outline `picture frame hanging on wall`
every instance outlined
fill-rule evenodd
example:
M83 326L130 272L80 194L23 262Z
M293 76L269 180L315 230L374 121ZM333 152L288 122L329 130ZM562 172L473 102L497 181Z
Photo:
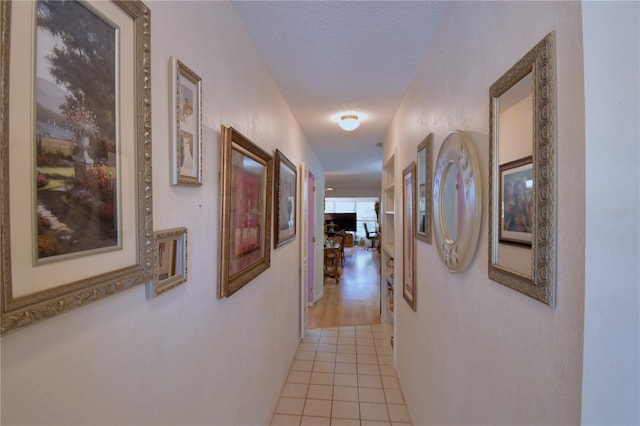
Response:
M171 86L171 107L172 127L171 132L172 136L171 185L190 185L201 186L202 180L202 80L195 72L175 57L171 57L171 71L172 75Z
M416 239L432 245L432 204L433 178L433 133L429 133L425 139L421 141L417 148L417 201L416 208L417 212L416 223Z
M412 162L403 170L403 190L402 194L403 204L402 224L403 226L403 254L402 258L403 268L403 282L402 291L403 297L413 311L417 311L416 288L416 265L415 261L416 243L415 235L416 227L416 166L416 162Z
M221 198L219 289L218 298L231 296L260 274L270 267L272 190L273 162L272 156L233 128L221 126L222 141L221 146Z
M154 270L153 279L148 283L147 290L147 294L148 298L153 298L188 281L188 253L187 230L185 227L171 229L154 232Z
M297 171L295 165L280 151L276 149L275 155L274 168L275 195L274 224L275 235L274 242L274 248L279 247L295 239L296 233L297 193Z
M14 331L148 281L152 274L152 211L150 69L150 11L142 2L135 0L125 2L103 1L41 1L31 2L2 2L0 6L1 29L0 51L2 71L2 124L0 134L2 173L1 221L2 267L2 334ZM95 61L77 61L77 53L89 50ZM24 96L34 86L34 97Z
M500 211L499 220L499 242L504 243L531 246L533 225L533 182L533 166L532 155L499 166L500 181L499 200Z

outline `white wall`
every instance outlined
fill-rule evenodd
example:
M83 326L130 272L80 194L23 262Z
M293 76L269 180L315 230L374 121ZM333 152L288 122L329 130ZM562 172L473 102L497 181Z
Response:
M482 226L475 256L467 271L457 274L449 274L440 262L435 246L417 242L417 312L413 312L401 297L397 298L396 309L397 372L414 424L453 424L457 425L504 424L579 424L581 411L582 343L584 291L584 104L580 2L450 2L427 52L423 64L404 97L385 142L385 158L394 146L398 146L399 170L416 159L416 145L430 132L434 132L434 159L447 133L455 129L466 131L473 141L479 157L483 196ZM556 32L557 121L557 175L557 305L554 309L488 279L488 265L489 87L550 31Z
M640 7L638 2L587 2L582 3L585 69L586 157L586 252L584 361L582 407L582 423L591 425L640 424L640 284L640 130L638 120L640 116Z
M304 161L322 185L324 174L264 64L260 60L230 2L154 2L149 2L152 19L152 105L154 230L185 226L189 228L190 282L149 301L142 286L2 337L2 424L79 424L168 424L249 425L268 424L299 340L300 272L294 267L300 261L300 238L272 252L270 268L229 299L216 300L219 223L219 149L221 124L234 127L270 153L277 147L296 165ZM169 58L173 54L203 78L203 185L199 187L170 187L169 182Z

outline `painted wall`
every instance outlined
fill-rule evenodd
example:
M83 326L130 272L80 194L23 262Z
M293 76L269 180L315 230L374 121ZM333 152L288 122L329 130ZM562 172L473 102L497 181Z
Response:
M268 424L298 343L300 314L300 272L294 267L300 261L300 238L272 252L270 268L229 299L216 300L219 229L219 164L220 124L234 127L270 153L278 147L294 164L305 163L321 183L324 173L270 75L241 24L231 4L227 2L149 2L152 19L152 99L154 230L185 226L189 228L190 282L148 301L141 286L2 338L2 424L110 424L185 424L251 425ZM203 78L203 185L199 187L173 187L169 185L169 56L176 56Z
M440 262L435 246L417 242L417 312L413 312L398 294L396 301L396 323L397 372L414 424L510 424L579 424L581 412L582 345L584 293L584 189L584 103L581 12L578 2L451 2L428 48L424 62L402 101L385 143L385 159L397 145L400 170L416 158L416 145L430 132L434 132L434 159L447 134L454 129L464 130L473 141L479 157L483 196L482 226L475 256L467 270L458 274L449 274ZM488 279L489 87L550 31L556 32L557 119L557 158L558 168L557 207L557 306L552 308Z
M589 425L640 424L640 168L640 128L637 121L640 113L640 4L636 2L582 2L584 28L586 144L586 252L584 362L582 404L582 422Z

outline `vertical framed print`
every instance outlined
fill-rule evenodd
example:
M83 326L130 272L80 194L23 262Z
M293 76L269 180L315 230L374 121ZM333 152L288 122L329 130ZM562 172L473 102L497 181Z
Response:
M297 173L295 165L280 151L276 149L274 166L275 174L274 178L275 184L275 202L274 227L275 231L274 248L276 248L295 239L296 230L297 190Z
M270 267L272 189L273 161L272 156L256 145L232 127L221 126L221 208L219 297L229 297Z
M429 133L427 137L417 146L417 203L416 207L417 213L417 218L416 238L431 245L432 241L432 199L431 195L433 190L433 133Z
M402 236L403 244L403 280L402 293L405 300L415 312L417 308L416 293L416 265L415 261L416 243L415 235L416 227L416 187L415 183L416 177L416 163L412 162L403 170L403 215L402 219L403 227L403 232Z
M151 278L152 252L150 57L150 10L140 1L37 1L3 1L0 7L2 30L0 53L2 60L2 123L0 133L2 172L1 236L2 252L2 333L11 332L147 281Z
M172 82L171 87L172 146L171 185L194 185L198 186L202 184L202 157L201 153L202 143L202 80L196 73L183 63L172 56L171 61Z

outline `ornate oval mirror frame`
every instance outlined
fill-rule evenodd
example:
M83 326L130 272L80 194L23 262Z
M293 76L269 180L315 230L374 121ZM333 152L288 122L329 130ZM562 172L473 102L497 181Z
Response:
M490 87L490 125L489 246L488 277L493 280L551 306L554 306L555 258L554 242L556 230L555 213L555 93L553 32L549 34ZM520 180L530 182L526 190L531 196L525 200L528 221L516 221L512 208L516 201L507 203L504 199L510 199L509 184ZM520 110L519 117L512 111L508 113L507 104L517 90L518 83L526 83L527 110ZM524 138L511 138L507 120L523 121L523 115L530 128ZM527 146L525 140L531 141L531 147Z
M481 186L479 162L472 141L461 131L457 130L450 133L445 139L441 147L437 158L434 179L433 202L434 235L438 253L446 269L453 273L464 271L470 263L474 255L478 240L481 221L482 203ZM456 201L454 212L456 216L457 224L448 223L444 202L445 195L454 196ZM457 170L455 193L444 193L451 188L445 185L447 174L454 166ZM455 226L455 238L450 238L449 231Z

